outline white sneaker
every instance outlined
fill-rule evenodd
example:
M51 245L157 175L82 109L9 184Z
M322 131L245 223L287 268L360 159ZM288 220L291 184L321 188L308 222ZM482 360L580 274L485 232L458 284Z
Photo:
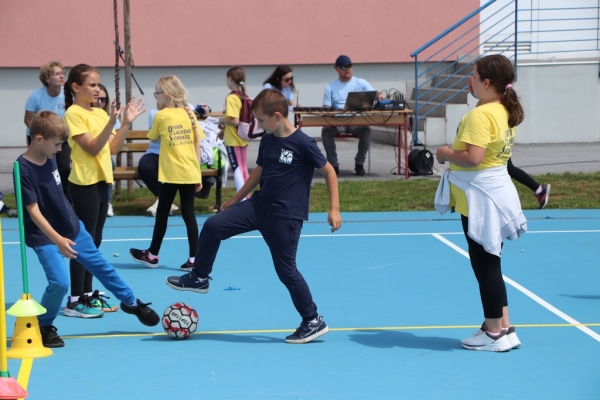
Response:
M494 337L485 332L478 330L473 336L462 341L462 346L467 349L476 350L498 352L502 352L509 351L512 347L507 335L504 331L498 336Z
M516 333L516 329L512 326L510 326L506 333L508 338L511 345L511 349L515 349L521 346L522 343L520 341Z
M114 216L113 207L111 203L109 203L108 208L107 215L108 217L112 217Z
M155 218L158 205L158 200L156 200L154 204L147 209L147 212L151 213L151 215Z
M179 207L177 206L173 203L171 206L170 213L168 214L173 215L174 215L174 212L179 210Z

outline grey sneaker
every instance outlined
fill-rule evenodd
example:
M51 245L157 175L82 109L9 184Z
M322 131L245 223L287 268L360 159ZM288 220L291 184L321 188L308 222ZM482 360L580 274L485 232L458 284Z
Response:
M329 329L327 325L324 321L322 316L319 316L317 322L311 323L306 321L302 321L301 325L297 328L294 334L287 336L285 340L288 343L296 344L300 344L307 343L327 333Z

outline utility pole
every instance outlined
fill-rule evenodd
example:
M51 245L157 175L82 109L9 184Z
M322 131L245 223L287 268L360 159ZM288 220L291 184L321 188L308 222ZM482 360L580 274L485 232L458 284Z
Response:
M126 95L126 103L129 103L131 96L131 86L132 82L131 69L131 59L132 59L130 35L130 0L123 0L124 18L124 29L125 61L125 73Z

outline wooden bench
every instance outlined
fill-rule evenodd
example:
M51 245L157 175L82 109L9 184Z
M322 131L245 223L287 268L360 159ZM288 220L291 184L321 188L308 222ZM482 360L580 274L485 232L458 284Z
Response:
M140 178L137 167L134 163L133 157L134 153L144 153L148 150L149 141L147 137L148 130L130 130L127 135L126 140L122 147L121 151L117 155L117 165L113 172L115 183L116 193L119 193L121 180L127 180L127 195L131 198L133 194L133 182ZM215 162L215 165L220 166L216 169L201 169L202 177L216 177L216 183L215 187L216 193L216 208L220 209L222 201L222 180L221 178L223 171L220 152L218 152L218 158ZM126 155L125 163L122 162L122 155Z

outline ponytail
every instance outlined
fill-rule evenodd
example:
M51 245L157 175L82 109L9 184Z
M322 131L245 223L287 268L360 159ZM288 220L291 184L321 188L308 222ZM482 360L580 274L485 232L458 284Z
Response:
M509 114L508 124L510 128L514 127L518 125L523 122L524 118L524 111L520 103L520 99L515 90L513 89L511 84L506 85L506 90L502 96L501 100L501 104L506 108Z
M73 94L71 86L73 82L69 80L67 80L64 85L63 89L65 101L65 111L74 103Z

